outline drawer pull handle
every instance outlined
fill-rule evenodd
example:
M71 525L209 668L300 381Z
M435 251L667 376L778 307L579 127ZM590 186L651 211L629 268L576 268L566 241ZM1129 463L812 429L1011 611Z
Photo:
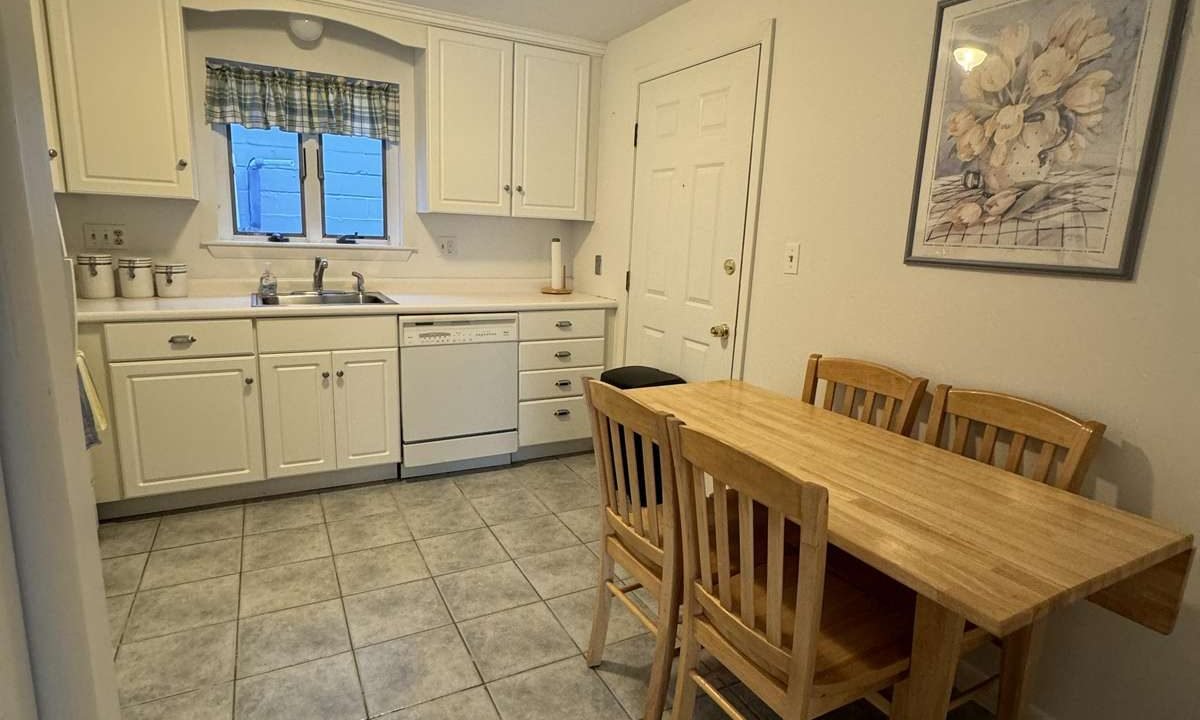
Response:
M570 320L563 320L556 322L556 327L563 329L572 328L573 324Z
M554 417L565 417L570 415L571 411L568 409L559 409L554 411Z
M245 384L249 386L249 385L253 385L254 381L254 379L250 377L245 378Z
M182 344L190 344L194 343L198 340L195 336L187 335L174 335L169 338L169 343L173 345Z
M563 388L567 388L571 386L572 382L569 380L563 379L565 380L560 380L555 383L556 387Z
M557 351L554 356L560 359L566 359L571 357L571 351Z

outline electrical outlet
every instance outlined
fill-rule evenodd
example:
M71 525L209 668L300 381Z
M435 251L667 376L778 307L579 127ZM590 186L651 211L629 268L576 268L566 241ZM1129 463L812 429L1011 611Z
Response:
M126 247L128 239L123 224L108 224L88 223L83 226L84 242L86 249L121 249Z
M797 242L785 243L784 262L784 274L794 275L798 274L800 244Z
M453 256L457 254L457 245L455 236L438 236L437 240L439 251L442 255L449 256Z

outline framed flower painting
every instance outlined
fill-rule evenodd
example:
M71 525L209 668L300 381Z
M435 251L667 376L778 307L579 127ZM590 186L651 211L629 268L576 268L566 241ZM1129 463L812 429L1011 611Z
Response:
M908 263L1131 277L1150 189L1183 22L1183 0L943 0L939 5L906 257Z

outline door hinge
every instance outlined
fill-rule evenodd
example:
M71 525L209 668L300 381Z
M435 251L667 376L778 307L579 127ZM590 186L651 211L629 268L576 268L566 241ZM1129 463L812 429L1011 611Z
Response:
M635 122L634 128L633 139L633 144L636 149L638 142L638 123Z
M625 276L625 289L628 293L630 289L630 271L627 270Z

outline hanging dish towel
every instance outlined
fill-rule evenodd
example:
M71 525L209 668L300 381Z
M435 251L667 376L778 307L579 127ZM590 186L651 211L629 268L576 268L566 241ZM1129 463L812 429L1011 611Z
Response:
M108 430L108 420L94 383L84 355L81 351L76 351L77 378L79 387L81 407L85 438L85 445L89 449L101 443L99 432Z

